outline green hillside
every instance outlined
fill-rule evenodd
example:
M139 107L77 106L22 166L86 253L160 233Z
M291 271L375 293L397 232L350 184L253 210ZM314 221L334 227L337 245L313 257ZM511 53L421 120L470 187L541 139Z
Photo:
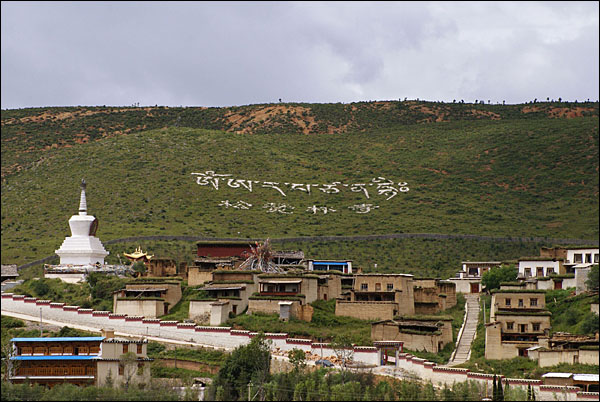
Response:
M248 238L416 233L466 234L470 235L582 239L598 241L598 104L477 105L404 102L341 105L257 105L237 108L185 109L164 108L112 110L108 108L78 108L32 109L2 111L2 263L21 264L52 255L69 233L67 219L77 211L81 177L87 180L88 211L100 220L97 236L105 241L131 236L174 235ZM386 267L377 266L385 270L407 267L412 247L410 242L384 243ZM373 241L341 246L371 265ZM210 171L226 175L217 184L197 185L198 174ZM396 193L378 193L376 178L392 180ZM253 180L252 190L227 186L227 178ZM291 113L259 114L269 108L288 108ZM310 193L291 188L291 183L313 185ZM503 249L503 258L518 258L522 245L515 247L515 256ZM366 184L367 193L351 191L351 184ZM322 191L334 182L340 182L337 194ZM436 245L436 253L443 254L454 244L448 241L445 246ZM265 184L277 181L286 196ZM357 208L362 204L372 204L369 213ZM480 248L475 239L465 250ZM484 245L491 254L497 246ZM240 201L253 205L242 210ZM395 261L389 254L405 255ZM420 263L431 269L433 261ZM311 134L302 136L304 126Z

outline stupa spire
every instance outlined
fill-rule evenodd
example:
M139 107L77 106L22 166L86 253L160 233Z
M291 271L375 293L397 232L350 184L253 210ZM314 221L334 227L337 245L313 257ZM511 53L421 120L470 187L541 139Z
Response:
M85 190L86 188L86 183L84 179L81 180L81 193L79 209L79 213L72 216L69 220L69 226L71 230L71 236L66 237L60 248L55 252L60 258L60 265L87 265L104 264L104 259L109 253L104 248L101 242L95 235L98 222L94 216L87 214L87 207Z
M87 215L87 206L85 190L86 188L86 184L85 179L82 178L81 185L81 192L79 210L79 215Z

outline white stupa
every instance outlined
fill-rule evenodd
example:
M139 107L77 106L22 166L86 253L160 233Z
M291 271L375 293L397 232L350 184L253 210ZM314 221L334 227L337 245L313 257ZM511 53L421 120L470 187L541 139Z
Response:
M100 241L95 235L98 224L98 220L93 215L87 215L87 207L85 191L86 183L82 178L79 211L78 215L73 215L69 220L69 224L72 236L66 237L60 248L54 252L60 257L60 265L67 265L82 266L89 265L104 264L104 258L109 254Z

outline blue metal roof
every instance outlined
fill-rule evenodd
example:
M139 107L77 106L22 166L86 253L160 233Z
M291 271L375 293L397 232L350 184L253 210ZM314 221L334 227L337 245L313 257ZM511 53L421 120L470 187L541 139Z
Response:
M17 356L11 357L11 360L21 360L36 361L59 360L91 360L101 358L97 355L92 355L88 356L84 355L69 355L65 356L55 355L53 356Z
M105 339L105 337L45 337L47 338L41 337L34 338L12 338L10 342L50 342L48 341L55 342L64 342L85 341L101 341Z
M348 265L348 262L338 262L320 261L315 261L314 260L313 265Z

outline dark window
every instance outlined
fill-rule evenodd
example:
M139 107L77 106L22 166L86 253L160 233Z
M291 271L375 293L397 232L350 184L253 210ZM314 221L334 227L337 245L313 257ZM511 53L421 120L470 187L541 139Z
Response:
M121 363L119 363L119 367L118 372L119 375L124 375L124 365Z
M143 352L143 345L141 344L137 344L137 354L142 354Z
M533 328L533 331L536 332L540 331L540 323L534 323L532 324Z
M515 323L511 322L507 322L506 324L507 328L507 330L513 330L513 324Z
M519 299L518 303L518 307L524 307L524 304L523 299Z
M393 284L389 283L387 285L387 291L392 291L394 287Z
M533 298L531 299L530 300L530 306L537 306L537 298Z
M367 291L368 289L368 284L366 283L362 283L361 286L360 290L361 289L363 291Z
M126 352L128 351L127 344L123 343L122 346L122 354L128 353Z
M506 306L510 306L511 304L511 300L510 298L506 298L505 300L505 304Z

